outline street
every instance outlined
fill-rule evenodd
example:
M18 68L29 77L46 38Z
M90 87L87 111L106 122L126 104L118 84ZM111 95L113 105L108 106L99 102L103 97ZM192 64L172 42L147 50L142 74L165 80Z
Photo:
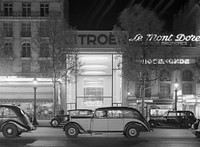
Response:
M62 128L40 127L37 130L30 133L24 133L19 137L11 139L5 138L0 133L0 147L155 147L199 147L200 143L200 139L195 137L188 129L165 129L157 128L152 132L145 133L141 133L139 137L135 139L129 139L120 134L108 134L84 135L80 135L76 138L71 139L66 137Z

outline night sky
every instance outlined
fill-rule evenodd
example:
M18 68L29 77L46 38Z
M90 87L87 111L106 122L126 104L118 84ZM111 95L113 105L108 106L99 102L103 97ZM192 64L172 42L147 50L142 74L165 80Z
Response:
M117 24L118 20L117 22L118 17L124 8L140 3L143 7L148 8L156 12L156 13L159 17L159 18L165 22L165 29L171 32L172 28L173 16L182 8L184 4L185 4L190 0L69 0L69 24L79 30L112 30L114 25Z

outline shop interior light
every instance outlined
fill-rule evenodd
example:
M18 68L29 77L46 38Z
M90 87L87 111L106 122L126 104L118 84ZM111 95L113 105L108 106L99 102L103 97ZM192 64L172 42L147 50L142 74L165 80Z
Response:
M84 56L79 58L84 61L93 61L91 62L99 61L97 62L102 61L107 61L108 59L108 57L100 56Z
M93 70L106 69L108 68L108 66L102 65L83 65L81 68L88 70L92 70L91 69Z
M81 74L85 75L105 75L106 73L102 71L86 71Z

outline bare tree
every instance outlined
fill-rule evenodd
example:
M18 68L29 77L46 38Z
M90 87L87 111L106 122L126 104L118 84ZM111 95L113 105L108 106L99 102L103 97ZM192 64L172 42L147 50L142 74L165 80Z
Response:
M78 59L77 51L75 47L75 36L76 34L74 29L68 25L66 21L59 16L59 15L60 14L55 12L50 14L50 17L40 23L38 27L38 34L35 38L36 45L38 45L34 48L37 49L39 57L43 57L43 61L45 65L46 68L41 71L43 69L40 69L40 72L45 72L45 73L49 74L52 78L54 92L53 105L53 114L55 115L57 105L56 94L56 88L57 84L59 84L60 79L64 78L68 79L64 81L70 80L68 76L71 72L72 73L76 74L79 67L80 63Z
M173 62L177 61L177 57L178 53L173 46L164 46L160 44L161 42L156 40L156 35L161 34L162 30L163 24L155 14L154 12L148 9L144 9L141 5L135 5L134 7L127 8L123 11L119 17L119 25L114 28L115 33L119 43L122 46L119 52L122 56L122 62L120 63L122 68L122 76L129 81L135 81L137 84L137 90L135 94L137 98L138 97L142 99L142 105L141 111L144 116L144 108L145 92L152 87L155 82L159 79L163 79L167 77L167 72L176 67L173 64ZM150 35L153 35L155 38L150 39Z

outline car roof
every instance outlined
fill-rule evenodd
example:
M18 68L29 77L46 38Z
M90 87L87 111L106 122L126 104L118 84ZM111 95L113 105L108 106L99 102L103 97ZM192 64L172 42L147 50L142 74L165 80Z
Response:
M0 107L2 107L13 108L20 109L18 106L12 105L0 105Z
M90 109L73 109L71 110L67 110L70 111L94 111Z
M110 109L115 110L134 110L140 112L136 109L131 107L126 107L122 106L124 107L102 107L95 109L98 110L112 110Z

